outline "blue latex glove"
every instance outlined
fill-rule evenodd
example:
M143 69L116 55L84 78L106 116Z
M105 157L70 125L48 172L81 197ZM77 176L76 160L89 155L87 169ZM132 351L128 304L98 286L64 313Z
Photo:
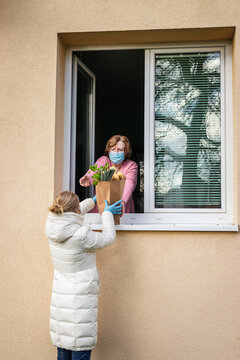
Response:
M96 194L92 199L96 205L97 198L96 200Z
M113 214L121 214L122 204L121 205L122 200L120 200L115 203L111 205L108 205L108 203L106 199L105 202L105 206L104 211L109 211Z

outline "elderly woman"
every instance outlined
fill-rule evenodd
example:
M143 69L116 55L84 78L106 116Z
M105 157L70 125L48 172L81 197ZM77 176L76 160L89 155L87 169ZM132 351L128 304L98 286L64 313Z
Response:
M132 153L132 151L129 139L125 136L119 135L113 135L108 141L106 145L105 152L105 156L101 156L95 163L99 166L104 166L107 162L111 168L113 165L117 170L120 170L126 177L126 181L122 198L123 212L129 213L133 213L135 212L133 199L132 194L136 186L137 182L137 175L138 169L137 164L133 161L129 159ZM90 171L90 174L88 171L79 181L81 186L87 187L91 185L93 181L92 176L93 172ZM98 212L96 206L91 212Z

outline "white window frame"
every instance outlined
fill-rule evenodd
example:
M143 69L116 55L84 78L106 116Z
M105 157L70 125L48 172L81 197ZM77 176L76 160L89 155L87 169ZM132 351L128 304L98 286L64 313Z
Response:
M89 132L92 142L88 148L89 156L91 164L93 164L95 160L94 158L95 148L95 102L96 84L96 80L95 76L87 66L79 59L75 55L73 59L73 63L72 92L72 118L71 122L72 122L71 140L70 173L70 179L69 177L70 185L70 189L75 192L75 184L76 170L75 172L76 164L76 126L77 126L76 122L77 92L77 74L78 66L80 66L84 73L88 75L89 79L91 79L91 93L89 97L89 117L90 121L89 126ZM91 196L93 196L93 188L90 191Z
M205 43L181 43L168 45L164 44L148 44L116 46L85 46L68 48L66 54L65 81L64 128L64 156L63 189L70 190L70 165L72 161L73 152L71 146L71 137L74 130L72 128L72 57L74 51L108 50L145 49L145 93L144 148L144 205L145 213L125 214L121 219L121 224L116 226L116 230L153 231L238 231L238 225L234 223L233 184L233 126L232 103L232 48L230 40L225 42ZM223 209L154 209L154 131L154 57L156 53L179 52L192 52L194 51L220 51L222 55L221 58L221 65L224 76L222 78L222 88L224 95L221 112L222 114L222 141L221 145L222 157L222 189ZM86 214L86 220L92 227L92 229L101 229L101 218L99 214Z

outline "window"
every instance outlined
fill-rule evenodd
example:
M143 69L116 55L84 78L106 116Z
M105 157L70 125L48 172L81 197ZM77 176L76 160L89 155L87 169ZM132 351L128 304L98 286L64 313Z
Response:
M79 101L75 91L65 104L76 102L70 115L65 113L65 120L72 125L71 135L65 148L65 154L70 149L69 157L74 171L69 170L69 180L65 177L66 188L75 191L73 175L79 165L73 164L77 157L76 138L80 139L80 133L89 127L98 129L100 123L102 128L110 128L109 136L115 133L123 133L136 141L134 160L139 164L139 182L134 198L137 213L133 214L125 214L118 228L125 230L237 230L237 226L233 224L233 167L231 61L231 46L228 42L211 46L202 44L177 47L169 46L154 48L147 46L136 49L89 49L82 51L69 51L66 78L66 89L72 87L72 63L76 73L82 76L83 71L96 82L96 101L98 108L90 110L93 115L96 111L96 122L89 119L89 115L76 121L76 113L84 114L87 109L75 108ZM136 109L131 108L131 118L126 118L126 124L119 129L117 123L106 123L115 114L130 112L129 100L124 101L124 90L129 88L132 94L139 93L131 98ZM114 75L109 75L112 67L113 72L121 72L122 84L114 77L119 89L102 100L107 93L107 73L112 80ZM93 144L86 134L82 134L83 144L88 143L86 150L91 149L91 159L98 153L97 140ZM99 214L89 214L87 220L97 228L101 222ZM71 60L74 56L82 67L79 71ZM103 78L104 88L98 90L98 78ZM75 89L85 90L73 80ZM96 130L92 137L97 139L100 129ZM141 137L130 132L137 128ZM92 93L90 102L94 103ZM86 98L82 95L86 105ZM88 89L93 85L87 85ZM105 116L101 117L102 112Z
M169 208L194 208L203 209L216 208L221 209L222 200L221 193L221 82L221 51L210 52L204 52L168 54L155 53L155 86L154 151L155 160L154 169L154 209Z

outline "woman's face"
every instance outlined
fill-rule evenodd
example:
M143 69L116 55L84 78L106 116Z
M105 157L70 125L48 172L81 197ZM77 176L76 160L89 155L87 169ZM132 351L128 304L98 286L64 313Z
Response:
M123 152L125 149L125 143L122 141L118 141L114 146L110 148L110 151L113 152Z

